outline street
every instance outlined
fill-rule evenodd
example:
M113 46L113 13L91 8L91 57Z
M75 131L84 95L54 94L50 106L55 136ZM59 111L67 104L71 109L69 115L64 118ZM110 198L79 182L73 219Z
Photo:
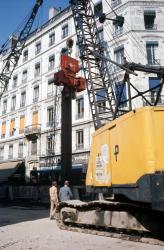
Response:
M101 250L99 249L108 250L108 249L121 250L127 249L134 250L147 250L145 249L154 250L161 250L164 248L162 246L158 246L139 243L112 238L99 236L80 233L64 231L59 229L56 224L56 220L49 220L49 210L45 208L29 208L14 206L12 207L0 207L0 249L22 250L31 249L40 249L44 250L48 249L63 250Z

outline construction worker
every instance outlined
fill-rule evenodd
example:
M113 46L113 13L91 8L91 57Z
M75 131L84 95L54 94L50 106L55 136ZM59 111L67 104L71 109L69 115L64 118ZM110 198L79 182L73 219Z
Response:
M50 219L55 219L55 213L58 202L57 187L57 183L58 182L54 181L53 180L52 185L49 190L50 200Z
M64 186L60 188L59 194L59 198L61 202L69 200L73 198L73 196L71 190L69 186L69 182L67 181L65 181L64 184Z

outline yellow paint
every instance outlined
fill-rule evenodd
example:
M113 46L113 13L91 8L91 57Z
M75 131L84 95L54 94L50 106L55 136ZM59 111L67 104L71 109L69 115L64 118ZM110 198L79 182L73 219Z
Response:
M20 132L23 132L24 131L25 123L25 116L21 116L20 119Z
M10 133L13 133L15 126L15 119L11 119L10 124Z
M2 134L5 135L6 133L6 122L2 122Z
M34 112L33 113L33 128L37 128L38 126L38 111Z
M113 184L135 184L139 178L146 174L153 173L157 171L164 171L164 107L145 107L131 112L109 123L98 130L93 134L91 151L90 156L86 182L87 185L100 186L110 186ZM99 166L96 161L97 157L101 157L102 152L102 147L104 144L108 144L109 151L108 156L109 160L107 166L108 177L103 180L96 177L96 171Z

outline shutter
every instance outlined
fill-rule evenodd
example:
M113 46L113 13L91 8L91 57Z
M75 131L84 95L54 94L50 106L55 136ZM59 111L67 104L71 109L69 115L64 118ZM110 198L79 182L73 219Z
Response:
M25 125L25 116L21 116L20 119L20 131L19 129L20 133L23 133Z
M5 135L6 133L6 122L3 122L2 125L2 134Z
M10 135L13 135L14 133L15 123L15 119L11 119L10 124Z
M33 127L36 128L38 127L38 112L34 112L33 115Z

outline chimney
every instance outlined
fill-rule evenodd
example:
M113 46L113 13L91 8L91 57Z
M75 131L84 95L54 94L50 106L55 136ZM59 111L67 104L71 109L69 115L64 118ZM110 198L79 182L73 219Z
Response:
M49 20L59 13L60 11L60 10L54 7L51 7L49 10Z

